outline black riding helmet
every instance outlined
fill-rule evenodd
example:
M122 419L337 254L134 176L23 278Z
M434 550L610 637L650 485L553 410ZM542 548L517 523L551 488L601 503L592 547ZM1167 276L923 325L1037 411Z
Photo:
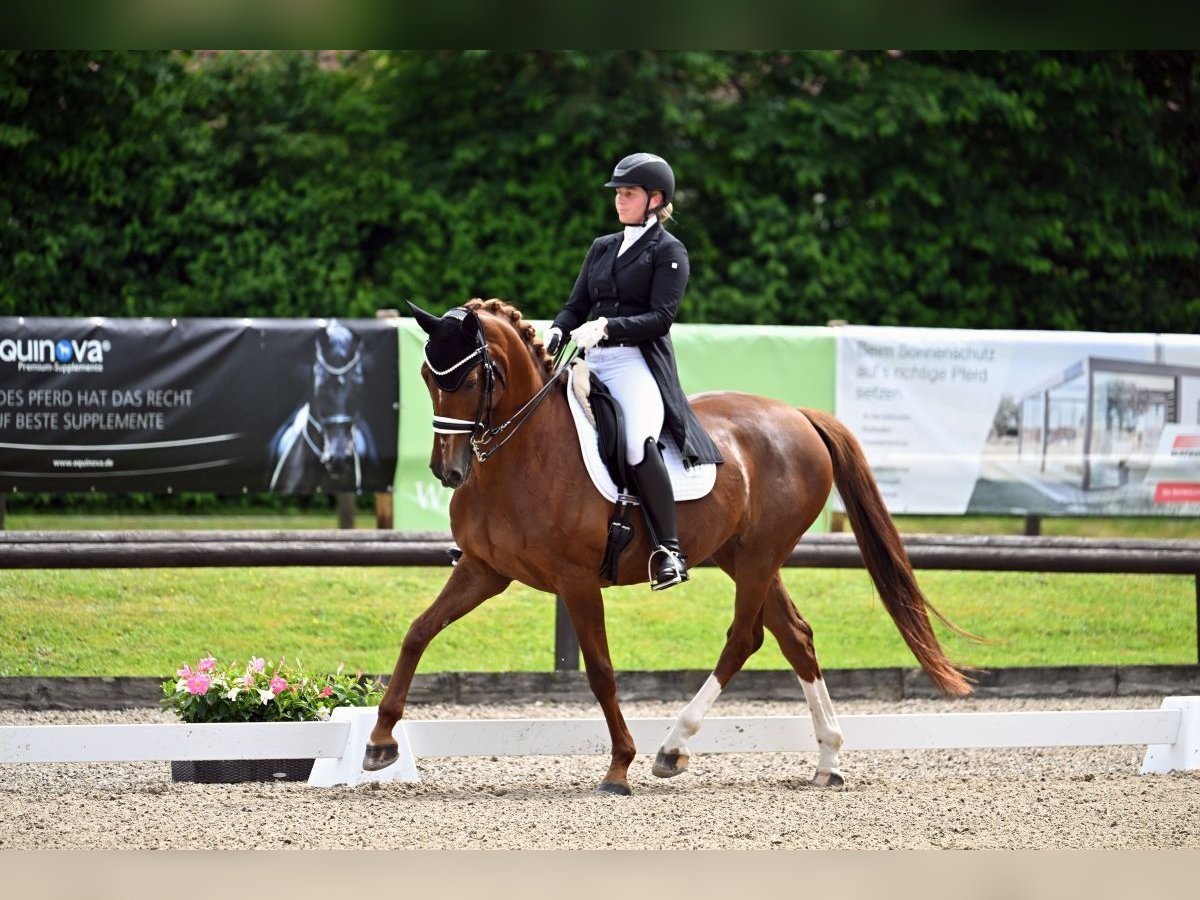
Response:
M662 158L651 153L639 152L625 157L616 164L611 179L603 186L608 187L637 186L644 188L648 194L656 190L662 192L664 206L672 202L675 186L674 174L669 164Z

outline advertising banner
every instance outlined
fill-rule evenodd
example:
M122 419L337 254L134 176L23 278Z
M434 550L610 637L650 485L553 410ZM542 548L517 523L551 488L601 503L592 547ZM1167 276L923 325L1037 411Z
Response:
M837 414L859 437L892 514L1195 515L1200 513L1200 340L1192 336L862 327L838 329Z
M735 390L772 397L792 404L831 410L834 402L835 343L831 329L769 326L676 325L670 329L682 386L687 394L713 390ZM452 491L442 486L429 469L432 446L432 403L420 374L426 336L411 318L397 319L400 336L400 374L401 415L400 446L394 500L394 527L404 530L448 530L449 524L448 506ZM560 436L565 446L579 448L574 432ZM827 516L823 516L813 530L828 530ZM549 322L533 321L539 334ZM545 484L545 491L555 491L555 485Z
M388 491L393 480L397 426L396 328L385 320L179 319L74 319L1 317L0 322L0 486L6 491L284 492L293 493Z

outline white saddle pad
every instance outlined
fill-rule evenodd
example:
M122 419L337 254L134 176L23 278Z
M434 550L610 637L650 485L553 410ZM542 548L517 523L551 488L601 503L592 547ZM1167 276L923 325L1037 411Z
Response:
M577 432L585 466L597 490L610 501L615 502L619 491L601 458L596 430L589 420L573 389L573 381L579 371L573 365L568 372L567 397ZM685 469L674 439L666 433L660 439L665 446L663 454L677 502L699 499L707 495L715 484L716 464L704 464ZM582 377L587 377L585 368Z

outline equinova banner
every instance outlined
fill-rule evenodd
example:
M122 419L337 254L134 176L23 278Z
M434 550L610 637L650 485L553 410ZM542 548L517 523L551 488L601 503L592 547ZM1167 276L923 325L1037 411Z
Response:
M7 491L178 491L318 493L390 490L395 468L397 423L396 332L386 320L180 319L77 319L0 317L0 486Z

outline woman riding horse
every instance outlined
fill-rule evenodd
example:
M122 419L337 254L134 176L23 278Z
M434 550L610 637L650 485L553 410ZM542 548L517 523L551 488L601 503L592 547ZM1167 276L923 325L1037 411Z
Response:
M600 564L606 547L609 502L591 483L578 447L562 437L572 433L572 412L545 348L515 308L498 300L473 300L440 316L413 307L418 324L429 335L422 372L433 404L435 430L430 467L443 484L454 489L450 504L451 531L463 553L436 601L409 626L365 751L363 769L380 770L399 759L394 729L402 717L412 679L424 651L439 632L516 581L562 598L576 632L590 685L604 713L612 744L611 764L598 790L623 795L632 792L626 776L637 751L620 709L605 628ZM917 584L900 537L890 519L860 446L846 427L829 414L741 393L715 392L692 399L696 415L724 458L710 494L684 504L679 513L679 535L698 560L710 559L734 579L733 621L712 674L680 715L659 749L652 771L658 777L677 776L688 767L688 742L721 692L770 630L795 672L809 706L819 752L814 785L842 785L839 758L842 736L814 649L812 631L788 595L779 572L801 536L818 517L836 483L868 571L888 612L931 681L947 695L963 695L972 690L962 672L944 655L927 614L931 608ZM644 582L639 566L623 567L619 584ZM648 555L653 549L639 533L630 550Z
M651 589L662 590L687 580L686 559L678 539L675 498L659 440L664 429L677 446L686 465L722 462L721 456L692 411L680 385L669 332L689 278L688 254L683 244L662 226L672 215L675 177L667 161L650 153L635 153L619 161L605 187L616 188L615 207L624 231L598 237L590 247L567 302L543 338L549 352L554 354L566 332L585 353L588 366L616 398L624 416L626 461L634 478L640 503L658 543L650 559L658 562Z

